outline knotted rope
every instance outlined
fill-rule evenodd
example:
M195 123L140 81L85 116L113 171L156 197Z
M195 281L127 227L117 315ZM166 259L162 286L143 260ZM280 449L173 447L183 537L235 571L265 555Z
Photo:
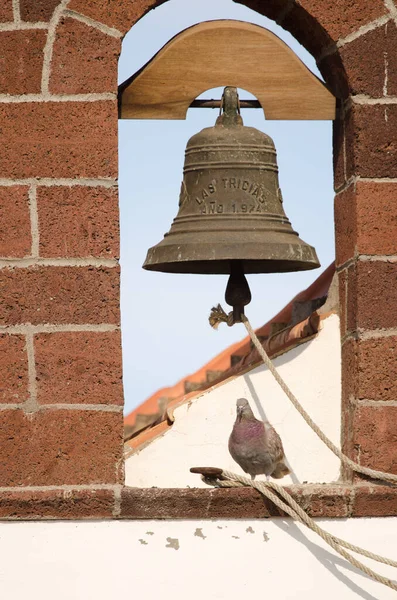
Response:
M384 576L377 573L359 561L343 548L345 548L360 554L366 557L387 565L397 568L397 561L392 560L373 553L352 544L331 534L322 528L312 519L305 512L286 490L285 488L271 481L255 481L226 470L202 468L192 468L191 471L197 473L202 473L202 479L208 484L217 487L233 487L250 486L256 489L275 504L279 508L295 520L305 525L319 536L338 553L351 563L355 567L378 582L387 586L397 591L397 583ZM286 503L270 490L270 487L286 500Z
M363 474L372 478L390 482L396 484L397 482L397 474L393 474L368 468L360 465L345 455L324 433L311 418L302 406L296 397L281 377L277 371L254 331L248 319L245 315L241 315L241 320L245 327L254 345L263 361L273 376L293 405L306 422L324 443L343 463L356 472ZM209 321L213 328L217 328L220 322L225 322L230 326L233 324L232 319L232 313L226 314L219 303L216 307L212 308Z

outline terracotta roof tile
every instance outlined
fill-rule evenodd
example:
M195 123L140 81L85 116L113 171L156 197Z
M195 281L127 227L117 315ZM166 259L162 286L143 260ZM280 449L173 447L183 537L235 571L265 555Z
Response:
M173 399L183 396L187 394L185 387L186 382L200 383L201 384L207 381L207 373L216 372L224 373L230 366L230 355L240 346L244 344L246 337L244 340L236 343L227 348L207 363L201 369L177 382L174 386L162 388L156 392L136 408L124 418L124 425L133 427L129 431L129 435L140 430L142 428L134 428L138 414L153 415L153 422L160 418L159 403L161 398Z

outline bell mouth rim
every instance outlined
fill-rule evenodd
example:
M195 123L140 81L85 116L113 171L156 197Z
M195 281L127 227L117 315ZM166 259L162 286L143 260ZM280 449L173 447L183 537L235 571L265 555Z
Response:
M280 241L261 243L255 240L242 242L237 240L226 244L221 240L213 242L201 240L197 243L187 242L181 239L185 236L180 236L179 243L166 238L157 245L149 249L143 266L145 270L172 273L212 274L230 274L232 262L242 261L245 274L288 272L311 270L321 266L314 248L298 238L291 242L280 242Z
M217 260L210 261L198 260L150 263L145 262L142 268L148 271L172 274L215 275L231 275L231 264L232 260ZM242 259L244 270L244 274L267 274L297 272L311 270L321 267L320 262L296 261L287 261L256 259Z

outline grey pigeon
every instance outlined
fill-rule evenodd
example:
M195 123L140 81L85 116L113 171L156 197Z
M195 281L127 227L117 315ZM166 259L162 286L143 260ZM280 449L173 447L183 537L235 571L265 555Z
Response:
M269 422L263 422L255 418L247 399L241 398L236 402L237 414L233 429L229 438L229 451L232 457L246 473L250 474L252 480L254 480L256 475L265 474L268 480L270 476L276 479L280 479L291 472L285 463L285 457L281 439L275 430Z

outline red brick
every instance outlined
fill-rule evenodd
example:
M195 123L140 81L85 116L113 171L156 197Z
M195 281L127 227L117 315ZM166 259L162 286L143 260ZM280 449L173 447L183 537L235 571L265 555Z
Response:
M0 154L0 171L3 178L49 177L117 178L117 101L99 101L97 102L54 102L1 104L0 109L0 120L3 124L0 134L0 145L8 150Z
M357 384L356 397L360 399L380 400L384 401L397 400L397 335L388 337L356 341L354 343L357 349Z
M320 486L301 486L299 492L294 490L295 499L306 512L313 518L344 518L349 516L349 503L351 492L351 488L346 486L334 485L326 485L322 490Z
M0 486L18 486L107 484L120 483L122 479L119 466L122 460L123 445L122 440L122 413L54 409L41 411L31 414L26 414L20 410L5 410L0 412L0 444L2 455L0 470Z
M333 123L333 159L334 181L334 189L337 190L341 188L346 182L345 167L345 151L344 147L345 125L344 118L336 118Z
M397 336L366 340L359 340L349 339L342 346L342 429L341 437L343 453L356 460L362 455L362 450L359 446L358 436L371 438L373 432L367 427L363 431L359 430L357 423L357 411L364 409L369 410L375 407L361 405L357 408L355 404L356 400L387 401L394 401L397 397ZM389 442L383 440L381 431L376 437L378 445L389 443L395 446L391 436ZM375 425L380 414L383 419L383 414L376 412L372 414ZM349 470L344 469L344 480L350 479Z
M370 486L355 486L354 499L351 516L356 517L374 517L397 516L397 489L379 485L374 485Z
M351 425L350 418L351 417L349 409L346 407L342 410L341 433L341 449L344 455L352 459L357 459L354 451L354 443L352 438L350 434L351 429ZM340 468L340 481L346 484L353 483L355 476L353 470L349 468L345 463L341 463Z
M392 50L391 44L394 43L394 49L396 42L394 39L396 29L394 24L388 23L388 24L370 31L349 43L341 47L339 51L347 74L350 92L353 94L364 94L374 97L380 97L384 95L383 90L385 79L385 58L384 53Z
M353 421L354 407L353 402L355 394L357 380L356 347L353 339L347 339L342 346L342 390L341 423L341 446L342 452L350 458L354 458ZM353 472L342 463L341 468L342 480L351 482L353 479Z
M385 50L386 54L385 58L387 62L387 94L391 96L397 96L397 55L396 51L397 43L397 28L395 22L390 21L385 25L386 33L386 46Z
M345 341L342 347L342 363L343 367L342 372L342 391L344 404L349 408L349 402L350 398L356 398L357 394L357 383L358 379L357 372L357 343L355 340L350 338Z
M335 196L335 208L334 212L335 218L335 232L336 254L336 265L339 266L343 264L348 260L354 257L356 253L356 243L357 237L356 232L357 228L356 207L356 194L354 186L350 185L347 189Z
M345 109L344 114L344 151L345 157L344 176L346 180L357 174L359 174L355 163L355 153L358 136L355 131L355 125L353 117L353 111L351 107L349 109Z
M40 334L35 337L35 350L38 396L38 400L40 404L63 403L113 404L123 405L121 344L120 331L103 333L89 332L69 332Z
M9 258L14 257L22 257L30 254L31 248L31 237L30 218L28 200L28 188L25 186L6 186L0 188L0 256Z
M28 396L28 368L25 336L2 334L0 337L0 371L1 375L0 384L0 403L21 403L27 400Z
M134 488L124 487L122 491L121 518L146 519L176 519L225 518L242 518L245 507L245 518L264 518L285 515L274 504L265 498L258 492L250 488L208 489L194 488L190 489L160 488Z
M121 47L121 41L71 18L62 18L57 29L57 36L54 44L50 84L50 92L57 94L74 94L92 92L117 92L117 62Z
M134 0L134 2L120 2L120 0L107 0L99 2L96 0L72 0L68 5L68 9L78 12L110 27L115 28L124 33L125 33L142 17L150 10L164 3L167 0Z
M355 332L357 328L357 315L358 311L357 288L357 279L356 262L347 269L346 280L346 328L347 332Z
M0 22L10 22L14 21L13 14L12 0L3 0L0 4Z
M105 489L52 490L32 491L27 489L18 491L8 491L0 493L0 519L64 519L111 518L114 505L114 491Z
M335 50L334 54L328 54L321 59L317 64L318 67L331 92L335 95L338 103L338 99L346 99L349 95L349 85L346 74L345 69L340 56L339 51ZM337 114L340 108L337 105Z
M51 18L53 14L55 8L60 4L60 0L20 0L20 8L21 20L29 22L48 22Z
M0 32L0 93L5 94L16 94L39 93L41 89L41 79L43 59L43 51L47 36L47 32L40 30L24 30L20 31L6 31Z
M122 491L121 512L121 518L148 519L176 519L253 518L284 517L284 513L269 500L252 488L206 489L154 489L144 489L124 487ZM307 512L311 517L345 517L348 513L348 501L350 493L350 487L335 485L325 486L293 486L288 489L295 499Z
M341 337L345 336L347 331L346 323L347 319L347 308L346 304L347 296L347 270L343 270L338 273L339 299L340 322Z
M370 2L358 2L355 0L335 0L331 3L327 0L297 0L297 5L301 7L315 19L316 19L334 41L344 38L364 25L388 13L382 0L373 0Z
M397 105L356 105L352 107L346 119L347 179L354 175L372 178L397 178Z
M357 223L357 249L360 254L377 255L377 254L386 255L396 254L397 226L397 183L358 182L356 187Z
M285 0L268 0L264 3L263 0L235 0L236 3L241 4L258 13L263 15L272 20L276 20L284 13L286 8L286 4Z
M106 323L119 324L119 270L115 268L73 267L33 267L31 268L0 269L0 289L2 289L3 301L0 307L0 322L6 325L11 325L29 322L33 324L50 323Z
M358 406L355 411L353 427L354 431L354 441L357 455L360 465L391 473L397 473L397 406Z
M55 186L53 187L38 187L37 192L37 200L40 228L40 245L39 252L41 257L101 257L114 258L119 256L119 227L118 196L117 189L112 188L76 186L68 187Z
M358 254L371 255L392 255L396 253L397 226L397 184L389 183L363 182L359 181L355 186L351 185L348 189L337 195L335 201L336 264L341 265Z
M397 263L361 261L355 266L355 274L349 275L348 290L348 331L354 331L357 327L369 330L387 328L393 328L397 326Z
M281 21L281 25L293 35L297 41L301 44L316 58L322 53L324 49L329 47L332 43L332 39L318 19L309 12L304 9L301 5L294 3L291 9Z

